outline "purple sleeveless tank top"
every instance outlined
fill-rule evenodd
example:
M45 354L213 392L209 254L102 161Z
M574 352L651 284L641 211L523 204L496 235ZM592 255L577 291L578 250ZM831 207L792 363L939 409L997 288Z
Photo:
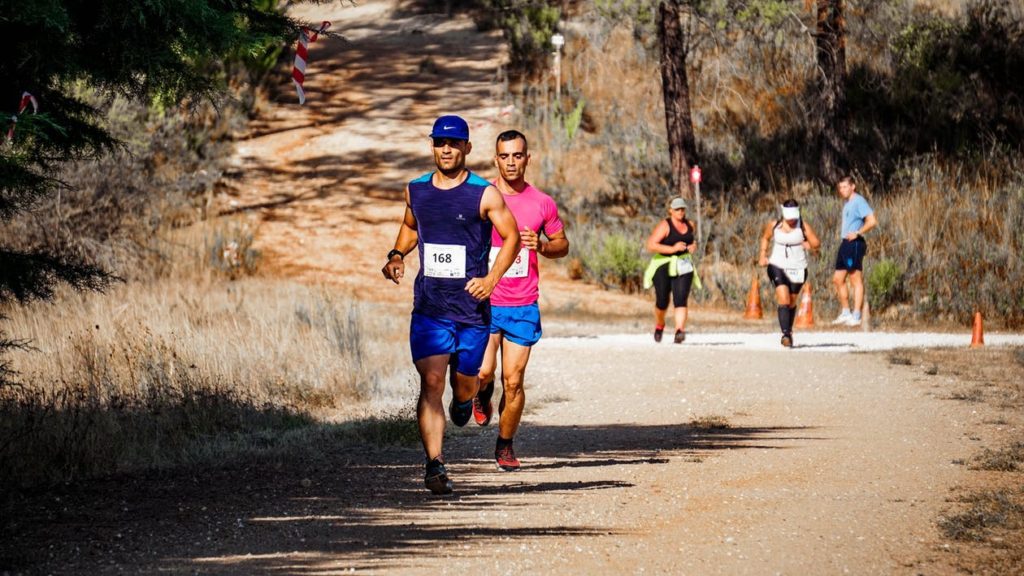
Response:
M410 206L418 227L418 250L421 265L414 284L414 313L475 325L486 325L490 323L490 304L488 300L478 301L465 291L465 286L470 278L487 276L488 270L488 258L491 244L492 222L480 217L480 205L483 193L490 183L470 171L466 180L455 188L447 190L438 189L432 183L432 172L408 183Z

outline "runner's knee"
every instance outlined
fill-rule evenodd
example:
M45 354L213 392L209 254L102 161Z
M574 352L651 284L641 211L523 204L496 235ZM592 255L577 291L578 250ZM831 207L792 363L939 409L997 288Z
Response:
M481 366L478 376L482 385L485 385L493 381L495 376L495 366L492 366L485 363L485 364Z
M507 375L503 374L503 387L506 395L517 395L523 393L523 387L524 375L520 373L521 374L511 374Z

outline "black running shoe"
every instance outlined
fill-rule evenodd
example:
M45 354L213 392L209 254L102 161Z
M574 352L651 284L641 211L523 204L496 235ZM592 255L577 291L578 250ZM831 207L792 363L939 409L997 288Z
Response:
M685 331L679 330L677 330L674 337L674 342L675 344L679 344L685 341Z
M663 334L663 328L655 328L654 333L654 338L655 342L661 342Z
M442 495L453 493L453 485L447 474L446 468L441 457L437 457L426 464L425 475L425 485L433 494Z
M473 398L462 403L457 403L453 396L449 406L449 414L452 421L455 425L461 427L465 425L473 415Z

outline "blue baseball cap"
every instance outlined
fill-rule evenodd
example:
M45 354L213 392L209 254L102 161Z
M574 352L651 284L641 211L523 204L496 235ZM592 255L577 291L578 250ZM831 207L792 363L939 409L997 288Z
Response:
M459 116L453 115L440 116L435 122L430 137L433 138L451 138L468 141L469 139L469 128L467 122Z

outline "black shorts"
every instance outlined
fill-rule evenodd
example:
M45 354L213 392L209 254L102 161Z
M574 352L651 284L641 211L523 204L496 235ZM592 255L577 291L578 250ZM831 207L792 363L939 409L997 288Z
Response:
M668 272L670 265L666 264L658 268L653 277L653 281L656 297L656 307L660 310L667 310L669 301L669 293L671 292L673 304L676 308L687 307L688 298L693 278L693 272L670 278Z
M866 253L866 242L861 236L854 240L849 240L843 239L840 245L838 252L835 266L835 270L844 270L850 272L863 270L863 259Z
M784 286L788 287L791 295L795 295L799 293L804 283L804 282L797 283L792 281L783 269L770 264L767 267L767 274L770 280L775 287ZM804 278L806 281L807 272L806 267L804 270Z

